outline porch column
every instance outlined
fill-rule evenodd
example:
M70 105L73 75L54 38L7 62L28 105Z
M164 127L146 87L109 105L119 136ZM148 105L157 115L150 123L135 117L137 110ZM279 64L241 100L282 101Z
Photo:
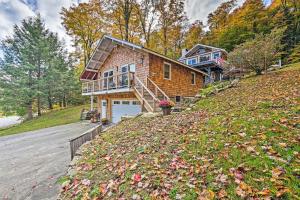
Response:
M92 112L93 109L94 97L95 96L91 95L90 102L90 107L91 105L90 109Z

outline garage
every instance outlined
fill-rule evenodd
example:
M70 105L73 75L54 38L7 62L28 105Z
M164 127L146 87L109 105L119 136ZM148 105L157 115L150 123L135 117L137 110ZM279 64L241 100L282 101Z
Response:
M125 100L115 99L117 100L112 100L112 122L115 123L121 121L121 117L124 116L133 116L137 115L142 112L142 110L140 102L137 100Z

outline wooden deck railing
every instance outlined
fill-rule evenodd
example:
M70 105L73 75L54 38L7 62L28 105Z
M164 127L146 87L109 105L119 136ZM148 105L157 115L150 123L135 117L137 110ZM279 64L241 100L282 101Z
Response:
M134 87L135 91L136 94L138 99L142 102L142 106L143 104L147 110L147 111L151 112L155 112L157 107L158 102L159 104L159 99L157 99L153 93L148 89L140 79L136 77L135 79L135 83Z
M120 89L125 88L130 88L132 84L134 81L134 73L132 72L125 72L127 73L122 73L107 77L99 79L92 81L84 82L82 85L82 94L86 94L104 91Z
M101 131L102 130L102 126L100 125L87 131L81 135L77 137L72 139L69 141L70 143L71 156L71 160L73 159L76 153L76 152L80 147L82 145L88 141L90 141L96 137Z
M170 101L170 99L166 93L153 81L148 77L147 78L147 88L149 88L159 100L166 100Z

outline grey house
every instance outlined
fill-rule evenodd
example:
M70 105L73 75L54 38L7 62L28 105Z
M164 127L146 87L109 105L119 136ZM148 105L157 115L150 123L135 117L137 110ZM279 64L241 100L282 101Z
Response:
M223 66L226 61L228 53L223 49L211 46L199 44L198 44L193 47L193 48L189 50L185 49L182 50L182 55L179 60L181 62L195 68L199 69L205 73L209 75L205 77L205 84L213 83L214 82L221 81L223 76L223 72L224 70Z

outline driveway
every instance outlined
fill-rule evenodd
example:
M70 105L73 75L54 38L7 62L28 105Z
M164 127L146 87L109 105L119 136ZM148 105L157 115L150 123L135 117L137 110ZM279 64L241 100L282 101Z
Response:
M10 136L0 137L0 199L27 200L48 200L56 199L59 190L59 186L56 182L58 178L66 173L70 159L69 139L73 138L82 134L82 133L95 126L92 124L82 122L72 124L53 127Z

